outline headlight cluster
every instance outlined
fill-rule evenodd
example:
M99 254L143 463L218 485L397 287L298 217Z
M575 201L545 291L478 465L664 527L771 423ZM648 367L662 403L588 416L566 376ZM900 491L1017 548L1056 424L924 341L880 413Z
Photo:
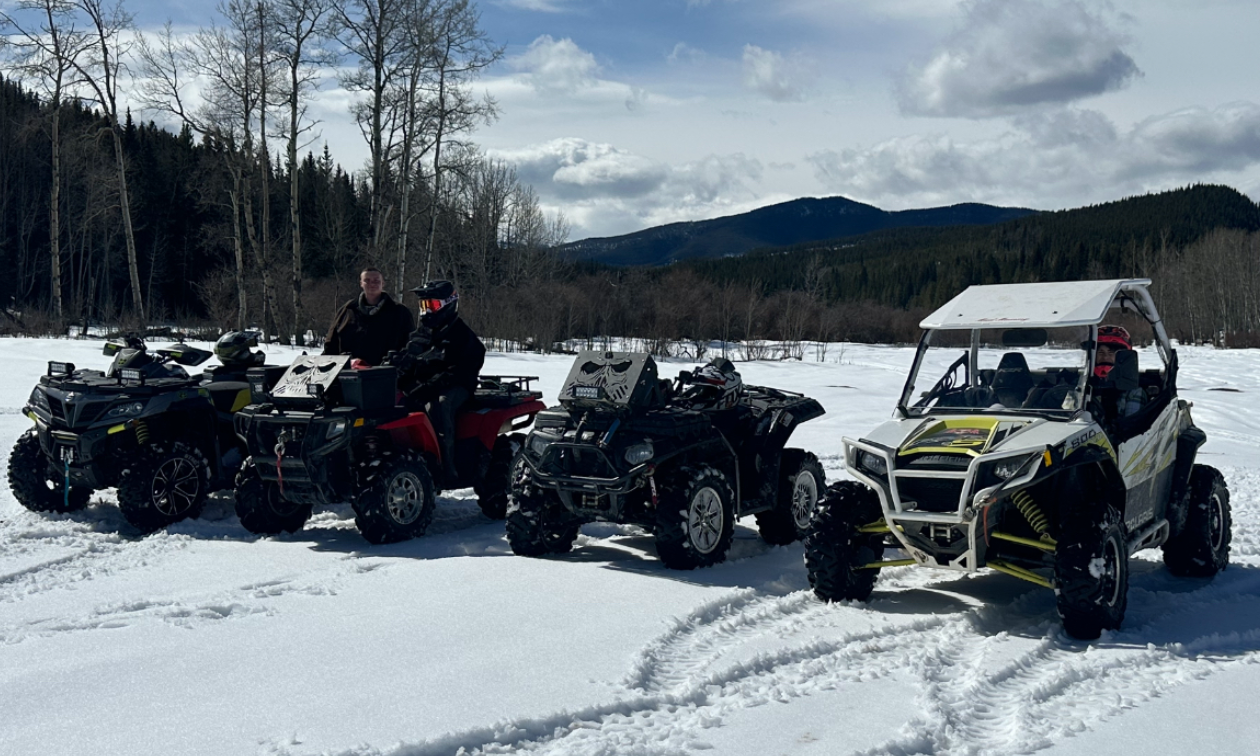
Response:
M626 462L633 466L647 462L654 457L654 449L652 443L643 443L630 446L625 451L623 456Z
M1040 451L1031 454L1006 458L990 463L989 470L994 478L999 481L1006 481L1027 470L1041 455Z
M331 440L341 435L345 432L347 425L347 420L343 418L335 420L328 425L325 434L325 440Z
M37 387L32 392L28 400L29 404L38 408L51 411L48 399L45 393Z
M864 450L857 450L855 457L856 466L860 469L864 471L880 477L885 477L888 473L888 468L887 461L883 457Z
M532 453L537 456L542 456L550 444L557 440L555 436L535 432L530 435L528 442L529 448Z
M105 416L106 419L113 419L137 416L143 412L145 405L141 402L130 402L115 406L108 410Z

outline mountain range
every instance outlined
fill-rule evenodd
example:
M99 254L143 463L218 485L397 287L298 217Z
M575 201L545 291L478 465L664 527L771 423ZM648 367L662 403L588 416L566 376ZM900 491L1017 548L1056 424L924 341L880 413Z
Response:
M615 237L589 238L564 245L558 250L570 259L619 266L652 266L687 260L738 256L759 248L772 248L858 235L882 230L915 227L931 228L996 224L1035 214L1036 210L967 203L937 208L887 211L842 197L802 198L735 215L706 220L673 223Z

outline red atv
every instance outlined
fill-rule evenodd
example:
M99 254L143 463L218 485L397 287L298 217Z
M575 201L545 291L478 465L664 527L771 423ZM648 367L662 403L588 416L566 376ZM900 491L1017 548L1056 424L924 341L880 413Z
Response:
M250 451L235 484L236 512L246 530L266 535L300 530L316 505L350 501L360 533L373 544L396 542L422 535L432 520L437 492L473 486L484 514L499 520L505 515L511 463L524 438L521 432L544 407L540 392L529 389L534 377L481 376L478 389L457 417L455 479L444 479L440 442L427 415L397 405L397 371L393 366L349 370L349 356L303 355L289 367L250 369L249 374L253 403L236 414L236 431Z

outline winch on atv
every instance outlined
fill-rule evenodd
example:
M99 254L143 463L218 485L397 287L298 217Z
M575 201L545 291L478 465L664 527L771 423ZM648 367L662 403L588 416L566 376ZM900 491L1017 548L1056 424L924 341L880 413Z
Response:
M560 407L540 412L514 470L507 528L514 553L531 556L569 551L583 523L601 521L634 524L654 532L659 557L671 568L688 569L724 561L737 517L755 513L763 539L776 544L790 543L804 532L824 484L822 468L812 453L784 447L795 426L824 414L819 402L798 394L741 384L731 364L725 361L682 373L675 383L659 380L655 360L648 354L584 351L579 354L560 393Z

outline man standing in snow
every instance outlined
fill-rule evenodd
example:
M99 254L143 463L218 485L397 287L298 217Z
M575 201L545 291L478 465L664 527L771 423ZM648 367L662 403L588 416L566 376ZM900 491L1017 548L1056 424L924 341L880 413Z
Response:
M341 307L335 316L326 337L323 353L329 355L348 354L371 366L382 365L387 352L404 348L414 325L413 315L406 306L393 300L384 290L383 274L376 267L367 267L360 274L361 294Z

